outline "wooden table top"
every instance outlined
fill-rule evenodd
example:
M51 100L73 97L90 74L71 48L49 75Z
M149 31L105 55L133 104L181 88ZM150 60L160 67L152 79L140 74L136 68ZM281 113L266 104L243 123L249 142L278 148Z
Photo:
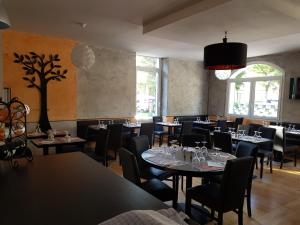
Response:
M42 138L46 138L48 137L47 133L43 132L28 132L27 134L27 138L29 139ZM61 137L66 135L66 132L61 130L59 130L55 132L54 135L56 137Z
M1 225L51 225L55 224L74 225L95 225L119 214L130 210L143 209L151 209L155 210L168 208L165 204L152 196L133 184L104 167L99 163L82 153L78 152L55 155L43 156L36 156L31 163L24 160L18 169L13 169L9 167L8 163L0 162L0 175L1 183L0 187L1 199L0 209L1 213Z

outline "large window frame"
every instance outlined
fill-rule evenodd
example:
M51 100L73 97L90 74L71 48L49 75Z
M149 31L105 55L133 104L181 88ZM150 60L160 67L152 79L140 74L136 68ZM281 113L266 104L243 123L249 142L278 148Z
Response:
M285 73L283 69L276 65L275 64L263 61L254 61L247 64L247 66L249 66L255 64L263 64L268 65L277 69L282 73L282 76L271 76L263 77L243 78L239 78L239 81L246 82L250 82L250 87L249 108L248 113L247 115L237 114L233 114L229 113L230 87L231 83L235 83L238 79L228 79L227 81L226 98L226 115L229 116L242 117L246 117L254 119L273 120L280 120L282 113L283 96L283 92L284 86L283 87ZM272 81L274 80L279 81L279 93L278 106L277 117L273 117L257 116L254 115L255 89L256 91L256 82L261 81ZM241 70L237 70L233 71L231 76L234 76L236 74L240 73L245 69L239 69Z
M162 74L161 68L162 70L162 65L161 58L155 57L146 56L137 54L136 57L141 56L141 57L145 57L154 58L158 60L158 68L154 66L152 67L153 66L146 67L148 66L140 66L136 65L136 77L138 72L138 71L147 72L157 74L156 87L156 97L155 95L156 101L156 110L155 108L156 113L152 116L160 116L161 114L161 86L162 78L161 74ZM153 118L151 116L147 117L139 118L138 116L137 103L136 106L136 119L141 120L148 120ZM136 92L137 94L137 80L136 82ZM137 99L137 95L136 94L136 99Z

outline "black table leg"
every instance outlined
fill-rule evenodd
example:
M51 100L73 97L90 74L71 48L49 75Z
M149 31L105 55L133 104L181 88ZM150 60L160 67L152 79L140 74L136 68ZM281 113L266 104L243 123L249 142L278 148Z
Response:
M170 143L170 139L172 132L172 127L168 127L168 146L172 145Z
M48 147L49 146L44 146L43 149L43 155L48 155L49 154Z

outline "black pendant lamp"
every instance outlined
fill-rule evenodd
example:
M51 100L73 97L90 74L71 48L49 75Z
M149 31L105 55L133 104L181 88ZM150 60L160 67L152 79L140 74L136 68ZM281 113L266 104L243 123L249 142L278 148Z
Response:
M238 69L246 67L247 59L247 44L235 42L227 42L227 32L225 32L225 36L223 39L223 43L212 44L205 47L204 50L204 65L205 69L212 70L229 70Z
M2 2L2 0L0 0L0 29L6 29L10 27L10 22L8 17L6 11Z

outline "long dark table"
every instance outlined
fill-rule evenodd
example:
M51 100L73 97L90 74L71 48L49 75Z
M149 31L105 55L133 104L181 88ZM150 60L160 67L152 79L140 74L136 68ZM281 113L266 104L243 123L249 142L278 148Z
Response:
M114 173L97 162L80 152L55 155L38 156L31 162L22 161L20 167L15 170L9 167L7 162L0 162L0 196L1 201L0 208L1 215L0 222L1 225L22 225L26 224L35 225L51 225L55 224L74 225L95 225L101 222L126 211L140 209L151 209L155 210L169 208L162 202L128 181Z

